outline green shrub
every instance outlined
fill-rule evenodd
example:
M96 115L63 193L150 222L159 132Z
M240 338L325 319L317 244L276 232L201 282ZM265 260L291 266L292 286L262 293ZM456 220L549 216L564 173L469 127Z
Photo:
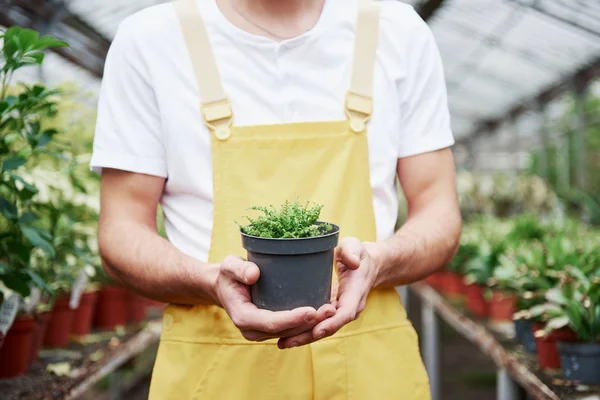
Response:
M278 209L271 205L269 207L257 206L250 207L249 210L259 211L263 214L255 218L246 217L250 224L244 225L238 224L242 232L248 235L266 238L303 238L320 236L325 234L332 230L332 226L326 223L320 224L315 224L318 220L323 206L318 204L310 205L308 201L303 205L297 201L291 202L287 201Z

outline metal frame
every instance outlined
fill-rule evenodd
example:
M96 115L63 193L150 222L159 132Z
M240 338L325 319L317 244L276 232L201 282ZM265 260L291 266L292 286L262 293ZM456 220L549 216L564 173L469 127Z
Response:
M68 41L70 47L52 50L74 64L86 69L98 78L102 77L104 67L104 63L111 41L98 32L82 19L68 11L68 7L64 1L46 1L42 2L34 0L0 0L0 25L9 27L15 25L37 30L45 34L51 34L62 40Z

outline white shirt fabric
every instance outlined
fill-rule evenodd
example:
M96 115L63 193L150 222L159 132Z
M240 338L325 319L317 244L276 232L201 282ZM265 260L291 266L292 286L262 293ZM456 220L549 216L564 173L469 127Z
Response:
M162 202L168 239L182 251L200 260L207 261L213 222L213 191L210 134L203 122L191 64L174 10L169 3L147 8L129 17L121 23L108 55L100 95L97 123L91 167L100 173L103 167L124 170L167 178ZM243 31L227 20L214 0L197 0L205 21L226 92L232 103L235 125L249 125L344 119L344 97L349 86L358 0L327 0L318 23L309 32L281 43ZM378 241L394 234L398 205L395 179L397 159L451 146L454 142L451 130L443 68L437 46L428 27L411 6L395 1L382 1L380 32L374 79L374 114L368 126L370 173Z

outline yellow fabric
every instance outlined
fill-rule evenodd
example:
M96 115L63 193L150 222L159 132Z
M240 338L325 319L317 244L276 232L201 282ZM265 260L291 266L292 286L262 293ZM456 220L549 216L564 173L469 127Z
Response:
M333 336L310 345L292 349L278 350L275 339L258 343L245 340L223 310L215 306L167 306L163 316L163 330L150 390L150 399L217 399L221 400L268 399L328 400L345 399L430 399L428 379L420 357L416 334L394 289L372 290L362 315ZM243 127L231 126L229 117L205 121L211 132L214 191L214 224L208 262L220 262L229 254L245 255L235 221L241 219L252 205L279 204L288 199L308 200L324 204L321 219L341 226L340 237L354 236L364 241L376 241L376 231L369 170L367 131L363 126L356 130L354 110L347 107L348 121L316 122ZM208 43L203 24L188 16L192 8L186 8L186 17L180 19L188 45L193 46L195 42ZM370 117L369 107L361 107L370 97L362 96L348 98L352 104L357 104L365 121ZM207 67L200 54L192 58L197 77L216 68ZM364 25L359 33L376 37L377 26ZM200 83L199 90L202 97L204 86ZM214 103L204 107L209 109L217 107ZM370 10L370 3L360 11ZM191 4L194 0L179 0Z

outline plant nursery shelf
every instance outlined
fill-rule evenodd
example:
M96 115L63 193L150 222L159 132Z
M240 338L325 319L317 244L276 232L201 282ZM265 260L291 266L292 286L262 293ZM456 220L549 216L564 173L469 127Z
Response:
M160 335L160 322L156 320L151 320L139 328L120 331L108 332L92 335L96 339L89 343L75 343L65 349L49 350L43 351L40 355L40 360L32 365L25 375L11 379L0 380L0 391L2 400L8 400L75 399L87 392L97 383L114 372L150 347L158 343Z
M513 341L514 331L511 327L496 326L481 320L468 316L459 305L455 304L425 283L420 282L410 286L411 292L419 296L421 300L430 304L436 311L437 315L464 337L475 345L500 368L505 369L516 382L533 398L543 400L600 399L600 388L596 388L572 385L562 380L559 372L552 374L543 371L539 368L534 354L527 353L522 346Z

